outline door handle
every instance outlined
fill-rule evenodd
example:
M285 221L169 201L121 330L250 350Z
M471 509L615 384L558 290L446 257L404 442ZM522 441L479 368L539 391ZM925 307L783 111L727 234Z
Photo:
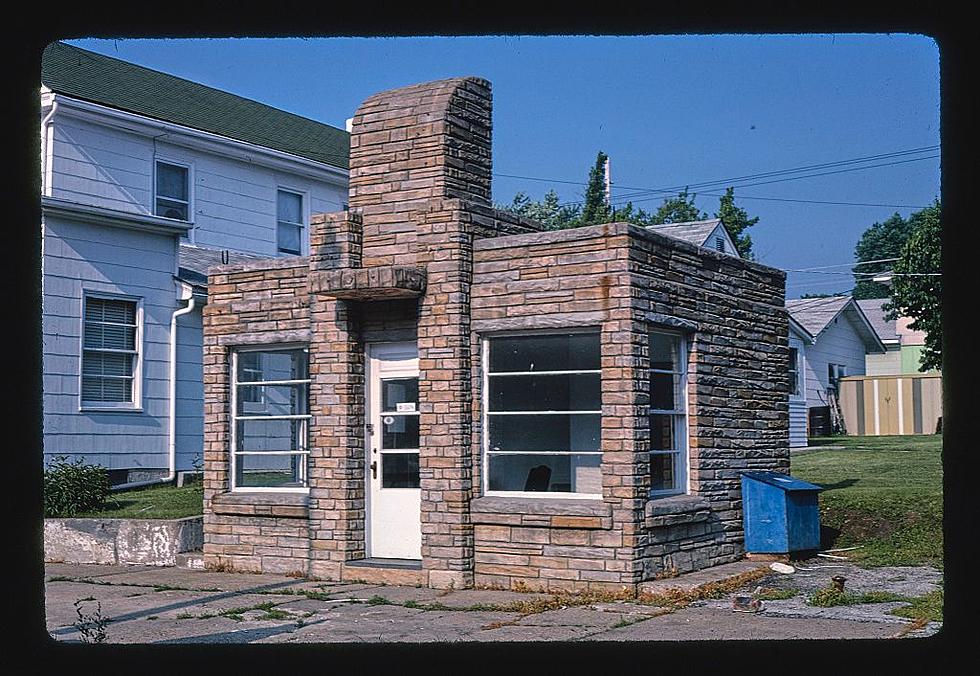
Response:
M372 461L370 465L370 467L372 474L372 479L376 479L377 477L377 461Z

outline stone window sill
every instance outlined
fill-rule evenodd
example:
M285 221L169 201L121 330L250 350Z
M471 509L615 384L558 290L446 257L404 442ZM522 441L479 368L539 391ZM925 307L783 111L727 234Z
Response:
M709 501L702 497L689 495L681 495L662 498L652 499L647 502L645 508L645 518L647 528L660 528L668 526L706 521L709 519L711 510Z
M589 529L612 529L611 507L600 500L515 498L490 496L473 499L470 504L472 520L474 524L486 524L534 527Z
M211 511L216 514L252 516L265 516L295 518L307 518L309 513L308 500L308 495L303 493L271 493L267 492L255 493L239 492L241 493L224 493L214 496L211 501Z

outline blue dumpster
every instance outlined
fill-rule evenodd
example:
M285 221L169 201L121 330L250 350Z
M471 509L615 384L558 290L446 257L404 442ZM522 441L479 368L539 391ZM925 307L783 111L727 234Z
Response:
M780 473L767 471L742 472L743 519L746 551L753 553L787 553L819 549L820 539L818 496L821 487Z

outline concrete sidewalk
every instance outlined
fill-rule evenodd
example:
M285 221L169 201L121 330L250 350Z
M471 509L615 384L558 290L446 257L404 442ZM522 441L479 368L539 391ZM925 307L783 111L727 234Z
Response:
M46 607L48 632L57 641L82 641L76 602L86 621L109 618L104 628L106 643L268 643L542 641L596 640L601 641L884 638L930 635L938 626L912 631L909 621L886 613L899 604L869 604L832 609L808 607L800 598L764 602L762 611L755 614L732 611L732 591L722 598L696 600L673 606L607 598L590 599L496 590L443 590L358 583L326 583L274 575L224 573L173 568L52 564L46 565ZM707 584L750 578L741 593L749 593L758 586L777 587L802 582L801 587L825 586L833 572L812 569L795 579L769 572L765 563L739 562L668 580L657 581L648 589L657 594L682 594ZM887 579L916 577L916 592L939 587L924 569L911 569Z

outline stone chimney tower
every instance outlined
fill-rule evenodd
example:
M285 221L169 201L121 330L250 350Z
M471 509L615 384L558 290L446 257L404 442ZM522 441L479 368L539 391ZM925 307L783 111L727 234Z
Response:
M361 215L363 226L363 265L413 264L416 247L413 214L438 198L458 198L489 207L491 194L491 120L492 104L490 83L482 78L464 77L419 84L380 93L368 98L358 109L353 119L350 146L350 210Z

